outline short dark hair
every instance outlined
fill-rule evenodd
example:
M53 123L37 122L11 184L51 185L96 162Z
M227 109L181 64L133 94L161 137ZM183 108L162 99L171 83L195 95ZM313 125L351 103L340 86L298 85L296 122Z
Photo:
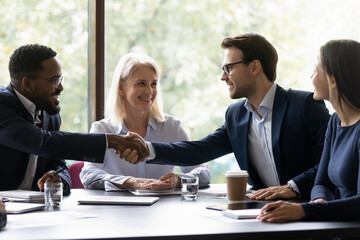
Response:
M354 40L346 39L340 40L333 40L329 41L324 45L320 49L320 60L328 76L334 76L336 83L338 91L338 100L340 104L342 99L345 103L349 103L360 110L360 66L360 43Z
M225 38L221 44L222 48L227 48L234 47L242 51L244 56L244 60L251 62L256 59L260 61L264 71L264 73L271 82L275 81L276 77L276 70L278 59L278 55L276 50L272 44L266 39L262 36L258 34L252 33L248 33L246 34L242 34L235 37L229 37Z
M11 81L14 86L18 86L23 77L28 76L26 75L31 75L39 71L43 70L42 62L57 55L57 53L49 47L37 44L27 44L16 49L12 55L11 55L8 68L9 70Z

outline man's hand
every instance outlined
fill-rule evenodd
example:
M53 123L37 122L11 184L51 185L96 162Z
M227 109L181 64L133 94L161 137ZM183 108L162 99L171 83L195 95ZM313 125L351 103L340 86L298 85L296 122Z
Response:
M149 155L149 151L145 142L138 134L134 133L130 133L126 136L127 137L113 134L107 134L106 137L107 135L108 144L109 148L113 148L118 153L120 153L120 158L124 158L127 162L134 164L136 164L145 160Z
M46 172L38 181L37 184L40 190L42 191L44 190L44 186L45 182L62 182L62 181L59 175L56 175L56 172L53 170Z
M274 186L258 190L258 191L250 195L249 198L252 200L265 200L284 199L292 199L297 198L297 193L290 188L286 185L281 185L283 186Z

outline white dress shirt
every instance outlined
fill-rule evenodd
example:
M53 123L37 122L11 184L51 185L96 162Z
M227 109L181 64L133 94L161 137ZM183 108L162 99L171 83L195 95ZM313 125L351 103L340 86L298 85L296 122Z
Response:
M113 149L108 149L105 154L104 163L93 163L85 162L84 166L80 174L81 181L86 188L105 189L106 191L119 190L113 183L122 184L131 177L144 178L153 178L157 179L166 174L174 171L174 165L168 165L148 164L144 161L136 165L131 164L120 158ZM182 127L181 122L168 115L164 115L165 121L158 123L153 119L149 119L147 130L146 134L144 138L146 141L169 142L173 142L190 140L188 135ZM126 135L129 131L124 123L116 125L107 118L100 121L94 122L89 132L98 133L113 133L122 135ZM180 167L181 171L189 175L195 175L199 177L200 185L206 185L210 183L210 173L206 164L199 165L188 167Z
M36 155L31 154L29 158L29 160L26 172L22 182L19 187L19 189L30 190L31 190L32 183L33 183L36 172L38 156ZM35 112L36 108L35 104L33 103L21 94L14 88L14 90L21 102L33 118L34 120L34 124L40 124L41 122L40 118L39 117L41 113L41 111L39 111Z
M271 126L272 122L272 113L273 105L276 89L276 83L274 83L265 96L256 112L250 102L246 101L245 103L245 107L251 114L250 124L248 138L248 148L250 161L257 172L264 185L267 187L272 186L277 186L280 184L274 160L272 148L272 130ZM258 115L259 113L261 117Z

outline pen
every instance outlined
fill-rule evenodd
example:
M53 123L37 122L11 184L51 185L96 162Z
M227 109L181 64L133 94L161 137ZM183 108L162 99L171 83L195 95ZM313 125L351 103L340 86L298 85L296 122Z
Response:
M59 173L67 169L67 168L65 165L64 167L56 171L55 174L50 176L50 178L54 177L55 176Z
M2 198L2 203L11 202L13 202L13 200L8 198Z

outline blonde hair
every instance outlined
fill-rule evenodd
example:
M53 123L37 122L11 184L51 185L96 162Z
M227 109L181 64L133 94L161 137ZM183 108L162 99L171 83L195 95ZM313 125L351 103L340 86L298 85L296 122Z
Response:
M148 56L144 54L138 53L128 53L121 58L118 62L114 73L110 90L106 102L105 114L114 123L119 123L123 120L124 112L124 102L121 97L119 93L120 82L124 84L127 84L133 73L138 69L142 67L147 67L153 70L158 78L157 87L158 94L150 111L149 117L154 119L158 122L162 122L164 121L160 82L160 70L155 60Z

